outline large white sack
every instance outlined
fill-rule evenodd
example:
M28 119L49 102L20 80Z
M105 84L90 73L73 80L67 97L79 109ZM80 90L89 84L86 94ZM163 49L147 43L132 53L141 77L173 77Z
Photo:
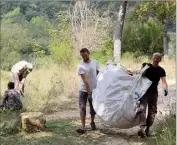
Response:
M140 118L139 120L139 116L136 115L137 111L138 101L145 93L150 86L152 82L148 79L144 77L142 77L142 73L148 68L148 66L144 67L144 68L140 73L140 74L133 76L128 75L126 71L123 67L119 66L108 65L108 66L101 71L97 77L97 86L92 95L93 99L93 106L98 116L102 119L104 124L110 127L114 127L124 129L130 128L135 126L139 124Z

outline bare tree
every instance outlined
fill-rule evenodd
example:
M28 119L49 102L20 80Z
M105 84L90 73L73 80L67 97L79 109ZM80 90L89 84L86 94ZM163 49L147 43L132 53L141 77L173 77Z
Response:
M100 16L99 15L96 4L88 1L76 1L74 7L68 11L72 32L72 39L73 37L75 47L79 49L82 47L86 47L90 49L91 50L95 50L93 49L98 48L102 41L102 40L106 38L108 33L107 32L110 26L110 19L107 12Z
M127 2L128 1L123 1L120 6L118 14L118 19L117 24L115 29L114 42L114 59L115 63L120 63L121 53L121 44L122 34L124 22L126 12Z

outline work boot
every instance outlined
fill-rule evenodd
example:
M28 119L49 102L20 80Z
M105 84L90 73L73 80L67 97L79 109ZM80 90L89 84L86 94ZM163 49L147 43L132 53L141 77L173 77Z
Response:
M90 123L91 127L92 130L96 130L96 126L94 122L92 122Z
M148 126L145 131L147 137L150 137L151 136L150 132L150 128Z
M138 132L138 137L139 135L142 139L143 138L145 137L145 133L144 128L146 127L142 126L139 128L141 128Z
M76 132L82 134L86 133L86 131L85 127L83 127L78 129L77 128Z

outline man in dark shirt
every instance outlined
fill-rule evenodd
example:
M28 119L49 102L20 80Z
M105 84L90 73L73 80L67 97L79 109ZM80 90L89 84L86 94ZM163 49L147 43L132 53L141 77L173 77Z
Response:
M145 65L149 65L150 66L146 71L144 74L145 77L152 81L152 83L151 85L145 94L140 100L140 112L144 119L142 120L141 124L139 132L138 130L138 135L142 137L146 136L150 136L150 128L152 125L154 121L156 113L157 113L157 105L158 93L158 89L157 87L160 80L161 79L164 92L164 96L167 96L168 94L168 86L166 80L166 74L165 70L161 67L159 66L159 62L160 62L162 57L160 53L154 53L152 59L152 64L150 63L143 63L142 65L142 69ZM148 114L146 119L146 108L148 104ZM145 129L146 126L146 131Z
M2 108L13 110L18 110L22 109L23 106L21 101L20 98L20 93L16 90L14 88L14 82L9 82L8 85L8 90L6 90L3 96L3 100L1 106L0 104L0 108L4 109Z

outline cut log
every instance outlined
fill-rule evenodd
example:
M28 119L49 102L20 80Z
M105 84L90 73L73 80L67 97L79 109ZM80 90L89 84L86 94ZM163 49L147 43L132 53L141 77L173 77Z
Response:
M42 114L44 113L38 112L28 112L26 113L21 113L21 129L26 132L31 133L37 132L43 130L45 128L46 120L44 115Z

